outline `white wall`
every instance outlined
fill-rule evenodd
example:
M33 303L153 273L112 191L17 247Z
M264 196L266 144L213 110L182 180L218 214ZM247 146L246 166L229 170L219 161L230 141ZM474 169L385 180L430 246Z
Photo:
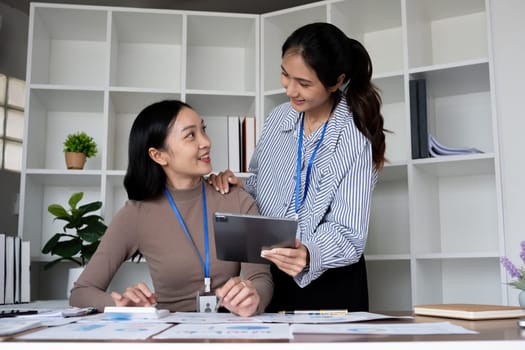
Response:
M16 235L18 230L18 202L17 198L19 193L20 181L20 174L15 172L5 171L0 171L0 232L12 235Z
M517 264L522 263L519 257L520 241L525 240L525 108L525 0L491 0L491 8L493 40L493 52L495 67L495 77L497 100L497 112L499 120L499 137L501 157L501 167L503 194L503 204L505 235L506 239L505 250L512 261ZM509 289L509 304L516 304L518 291L514 289Z
M24 13L12 8L4 3L0 3L0 15L2 18L2 24L0 30L0 72L10 76L25 80L26 68L27 45L28 25L29 20L28 16ZM20 174L13 172L0 170L0 232L5 232L16 236L18 229L18 217L14 207L17 201L17 197L19 193L20 179Z
M0 3L0 15L2 18L2 25L0 29L0 72L7 74L20 79L25 80L26 70L27 42L29 20L28 15L3 3Z

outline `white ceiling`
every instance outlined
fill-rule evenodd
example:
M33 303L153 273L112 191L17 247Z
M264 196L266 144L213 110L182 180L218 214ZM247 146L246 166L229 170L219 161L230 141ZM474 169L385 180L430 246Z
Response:
M32 2L58 3L110 6L120 6L146 8L171 9L205 11L216 11L246 13L260 14L310 3L318 1L316 0L43 0ZM28 13L31 0L0 0L0 2L4 3L23 12Z

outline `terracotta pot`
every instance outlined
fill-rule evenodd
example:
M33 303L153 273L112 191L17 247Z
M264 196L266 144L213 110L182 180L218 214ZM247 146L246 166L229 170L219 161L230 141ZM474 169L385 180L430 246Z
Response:
M86 156L84 153L78 152L65 152L65 155L66 165L68 169L83 169L84 166L86 161Z

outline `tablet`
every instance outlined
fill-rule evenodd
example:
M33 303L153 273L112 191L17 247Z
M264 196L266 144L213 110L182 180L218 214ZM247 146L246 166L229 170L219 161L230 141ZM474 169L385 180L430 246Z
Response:
M293 219L272 217L244 214L238 214L215 212L213 221L215 236L216 256L220 260L270 264L269 260L260 257L261 250L277 247L294 247L297 228L297 221Z

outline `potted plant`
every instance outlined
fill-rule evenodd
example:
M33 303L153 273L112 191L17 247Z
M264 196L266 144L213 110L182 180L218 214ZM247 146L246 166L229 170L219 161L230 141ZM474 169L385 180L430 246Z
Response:
M52 204L48 206L48 212L55 216L54 220L61 220L67 222L63 227L63 232L55 233L47 242L42 249L42 253L54 255L58 255L58 258L45 264L44 269L49 269L57 263L64 260L73 262L81 267L85 266L97 248L102 237L107 227L103 222L103 217L91 213L102 207L102 202L98 201L92 202L78 206L79 201L83 198L84 192L78 192L71 195L68 202L69 208L67 211L61 204Z
M66 163L68 169L83 169L86 159L96 155L98 151L97 149L97 145L93 138L84 132L76 132L68 135L64 142L64 148Z
M69 207L68 211L61 204L52 204L48 206L48 212L55 216L54 220L62 220L67 223L63 226L63 232L55 233L47 242L42 249L43 254L57 255L60 257L43 265L45 271L59 262L64 260L74 262L79 267L69 269L66 292L68 298L74 282L75 282L85 266L96 250L107 227L103 222L103 217L91 213L102 207L102 202L98 201L88 203L77 207L84 194L83 192L78 192L72 194L68 201Z
M521 291L519 292L518 299L519 303L522 308L525 308L525 267L518 267L512 263L508 257L504 256L500 257L500 261L513 280L507 284ZM520 242L520 257L524 264L525 262L525 240Z

